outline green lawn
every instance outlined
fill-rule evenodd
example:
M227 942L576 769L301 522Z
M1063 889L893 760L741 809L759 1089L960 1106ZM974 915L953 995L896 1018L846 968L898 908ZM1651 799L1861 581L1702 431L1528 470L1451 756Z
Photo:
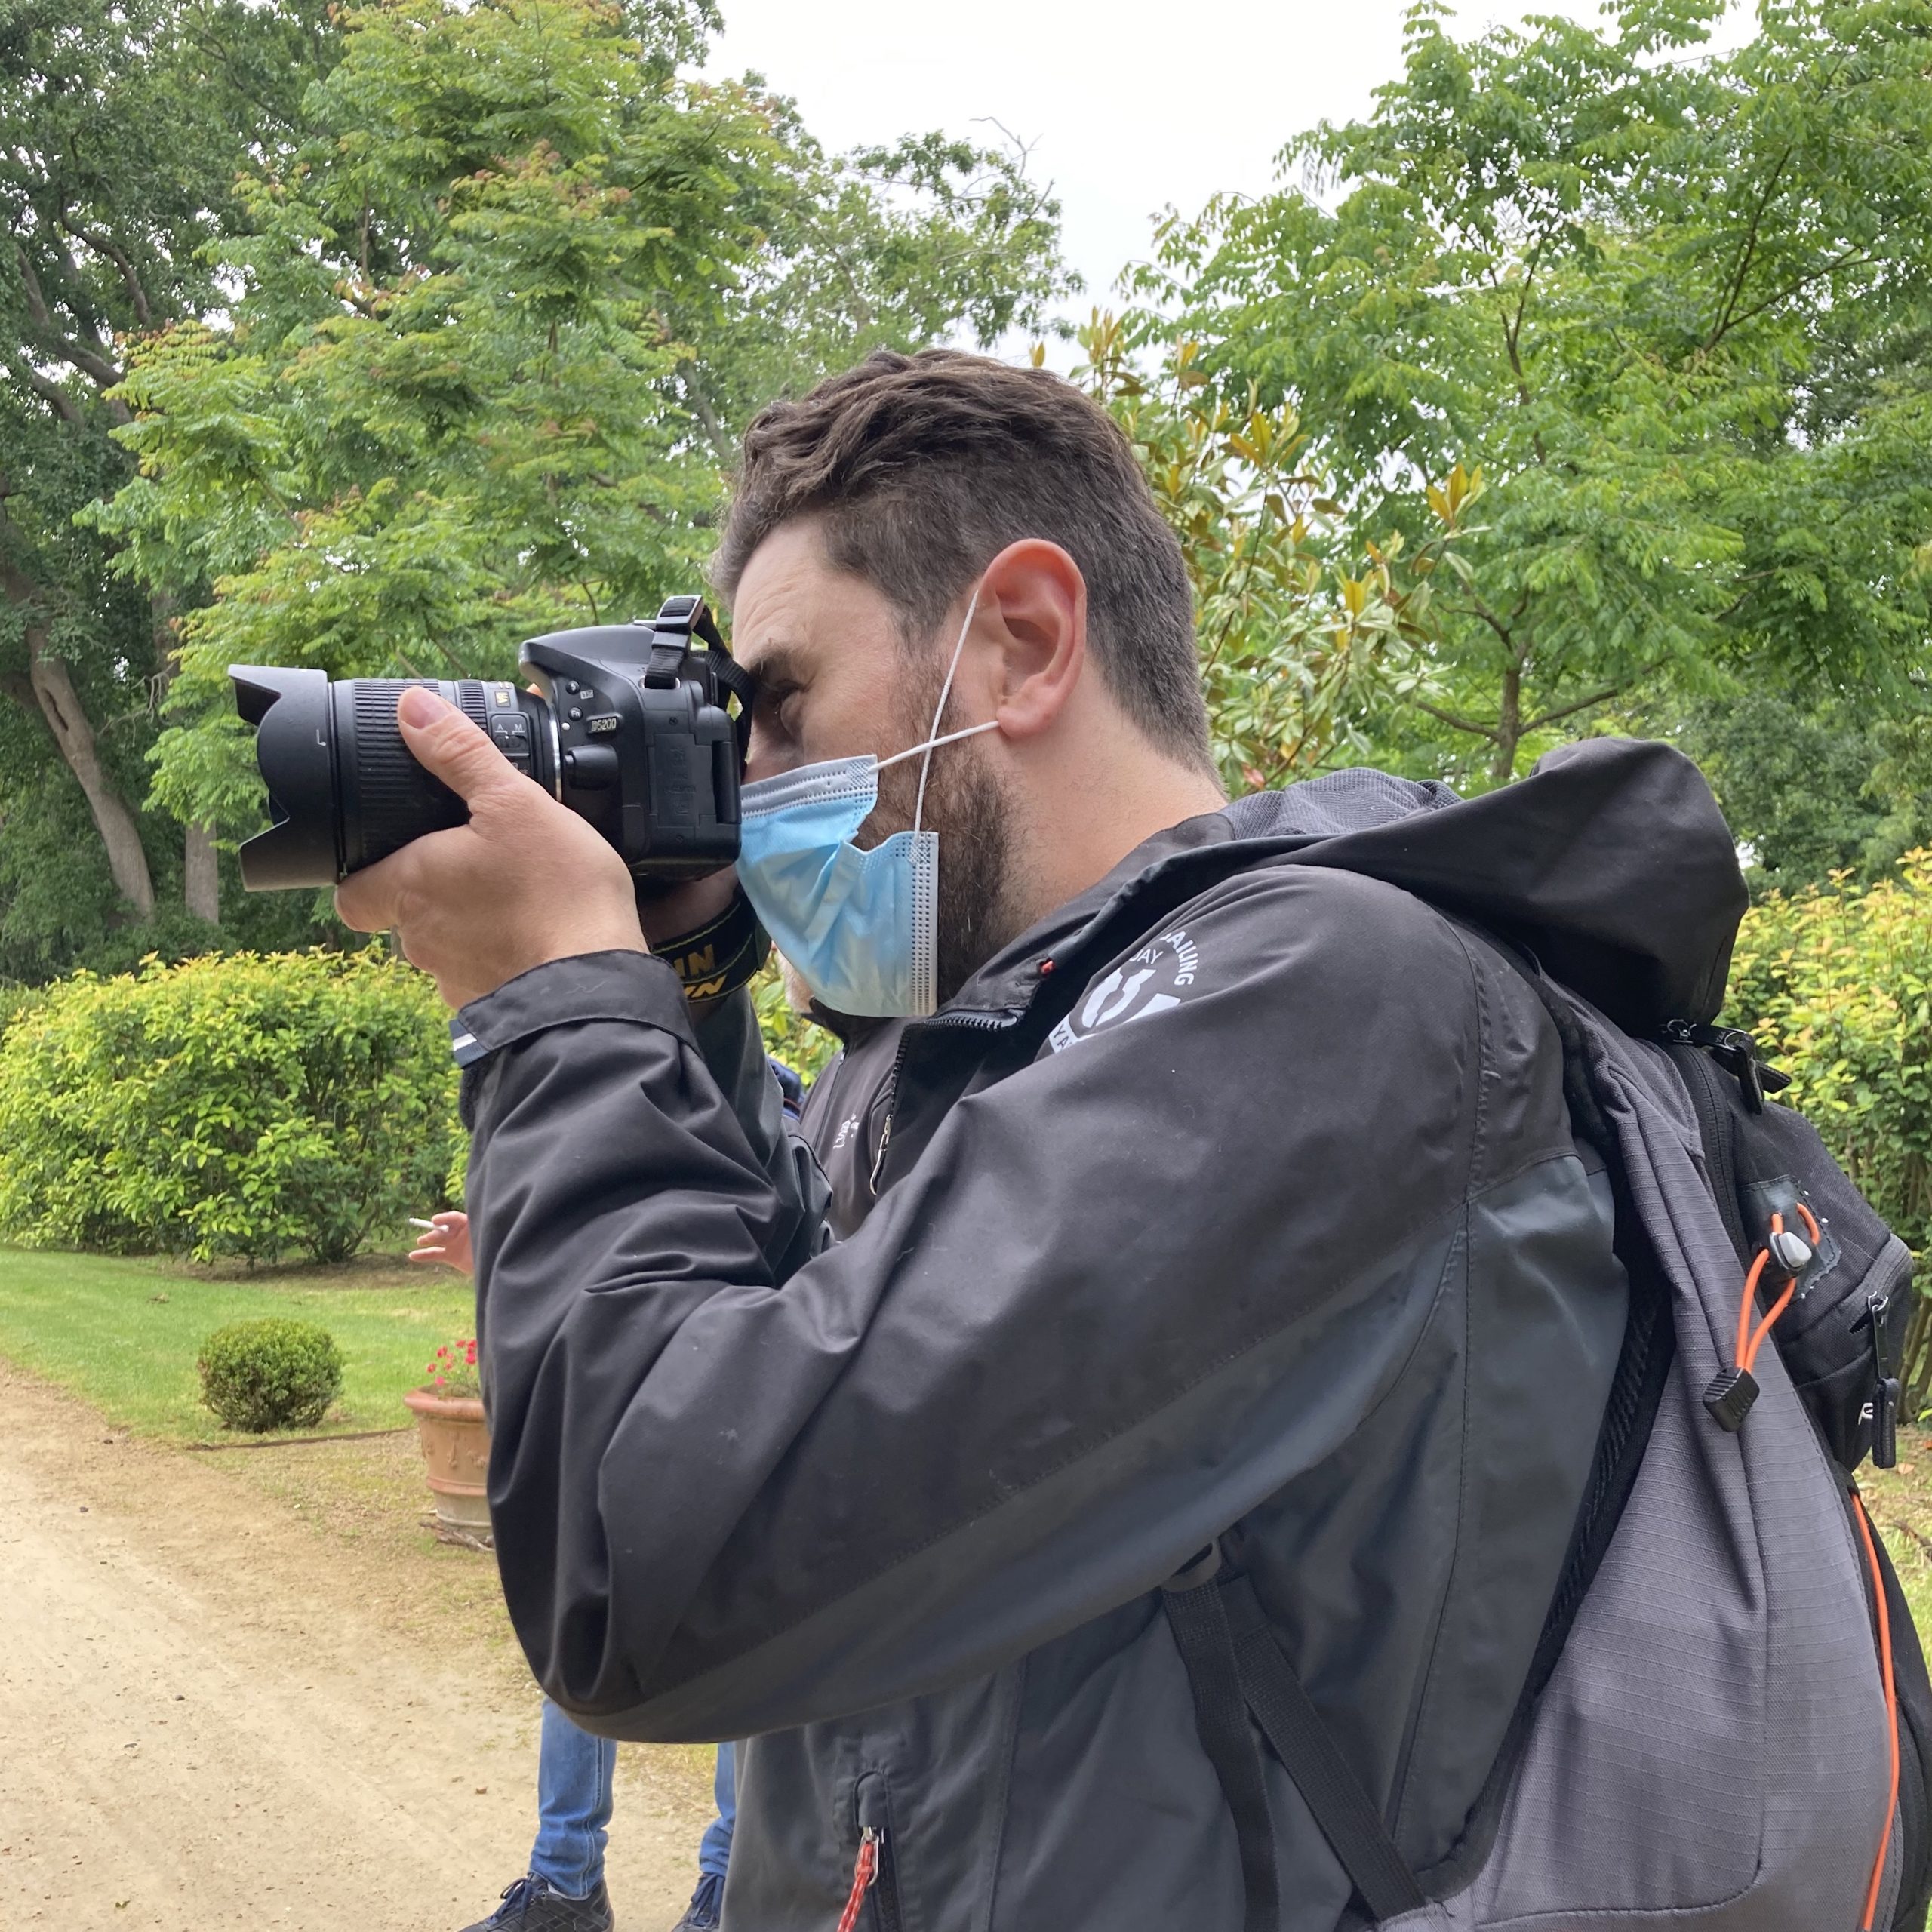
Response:
M334 1270L276 1271L254 1276L211 1279L167 1263L0 1247L0 1355L73 1392L100 1408L110 1421L173 1441L232 1439L200 1404L195 1364L201 1340L216 1327L256 1316L285 1315L317 1322L333 1334L346 1359L343 1393L324 1424L324 1431L366 1430L406 1425L401 1395L424 1381L424 1366L437 1344L474 1333L473 1294L468 1281L445 1269L412 1270L395 1260Z

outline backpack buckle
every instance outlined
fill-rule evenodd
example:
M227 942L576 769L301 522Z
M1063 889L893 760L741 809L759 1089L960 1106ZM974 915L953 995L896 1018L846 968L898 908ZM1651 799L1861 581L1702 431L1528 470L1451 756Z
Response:
M1753 1036L1741 1029L1726 1029L1680 1020L1670 1020L1661 1029L1662 1037L1669 1042L1697 1046L1708 1053L1713 1061L1737 1079L1748 1109L1754 1114L1762 1112L1766 1095L1782 1091L1791 1084L1791 1076L1769 1063L1763 1057Z

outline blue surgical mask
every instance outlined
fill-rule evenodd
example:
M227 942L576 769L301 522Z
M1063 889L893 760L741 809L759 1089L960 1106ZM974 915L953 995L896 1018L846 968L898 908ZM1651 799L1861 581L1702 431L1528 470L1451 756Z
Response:
M869 754L817 763L743 788L738 875L766 932L821 1001L835 1011L863 1017L923 1016L936 1008L939 835L921 827L923 800L934 749L997 727L995 721L942 736L937 731L977 605L977 588L963 623L926 741L882 761ZM852 838L876 804L878 771L914 757L923 758L912 828L862 851Z

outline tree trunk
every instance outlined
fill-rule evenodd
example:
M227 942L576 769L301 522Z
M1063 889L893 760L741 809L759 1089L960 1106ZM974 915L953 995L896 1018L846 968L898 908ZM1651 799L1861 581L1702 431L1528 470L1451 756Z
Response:
M189 913L211 924L220 924L220 890L217 856L211 828L205 825L190 825L186 829L184 857L184 900Z
M115 886L143 918L152 916L155 904L154 890L135 817L100 764L92 727L85 715L64 661L48 651L45 630L30 626L28 632L32 688L60 753L81 785L107 854Z
M218 863L211 825L189 823L184 832L183 900L187 912L211 924L220 924L220 888ZM153 702L158 712L179 669L174 632L172 598L158 589L150 593L150 615L156 667L152 687Z
M1496 752L1491 773L1492 782L1500 786L1513 779L1515 757L1522 732L1521 697L1522 663L1519 657L1506 664L1495 737Z

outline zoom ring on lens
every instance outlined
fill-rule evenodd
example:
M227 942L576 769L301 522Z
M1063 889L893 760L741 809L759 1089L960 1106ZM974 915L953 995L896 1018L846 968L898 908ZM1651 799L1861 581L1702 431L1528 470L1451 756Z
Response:
M479 681L359 679L349 681L350 728L338 749L346 869L351 872L375 863L419 836L466 823L467 811L461 801L417 762L401 738L395 710L403 691L418 683L456 705L481 727L487 718L485 687Z

